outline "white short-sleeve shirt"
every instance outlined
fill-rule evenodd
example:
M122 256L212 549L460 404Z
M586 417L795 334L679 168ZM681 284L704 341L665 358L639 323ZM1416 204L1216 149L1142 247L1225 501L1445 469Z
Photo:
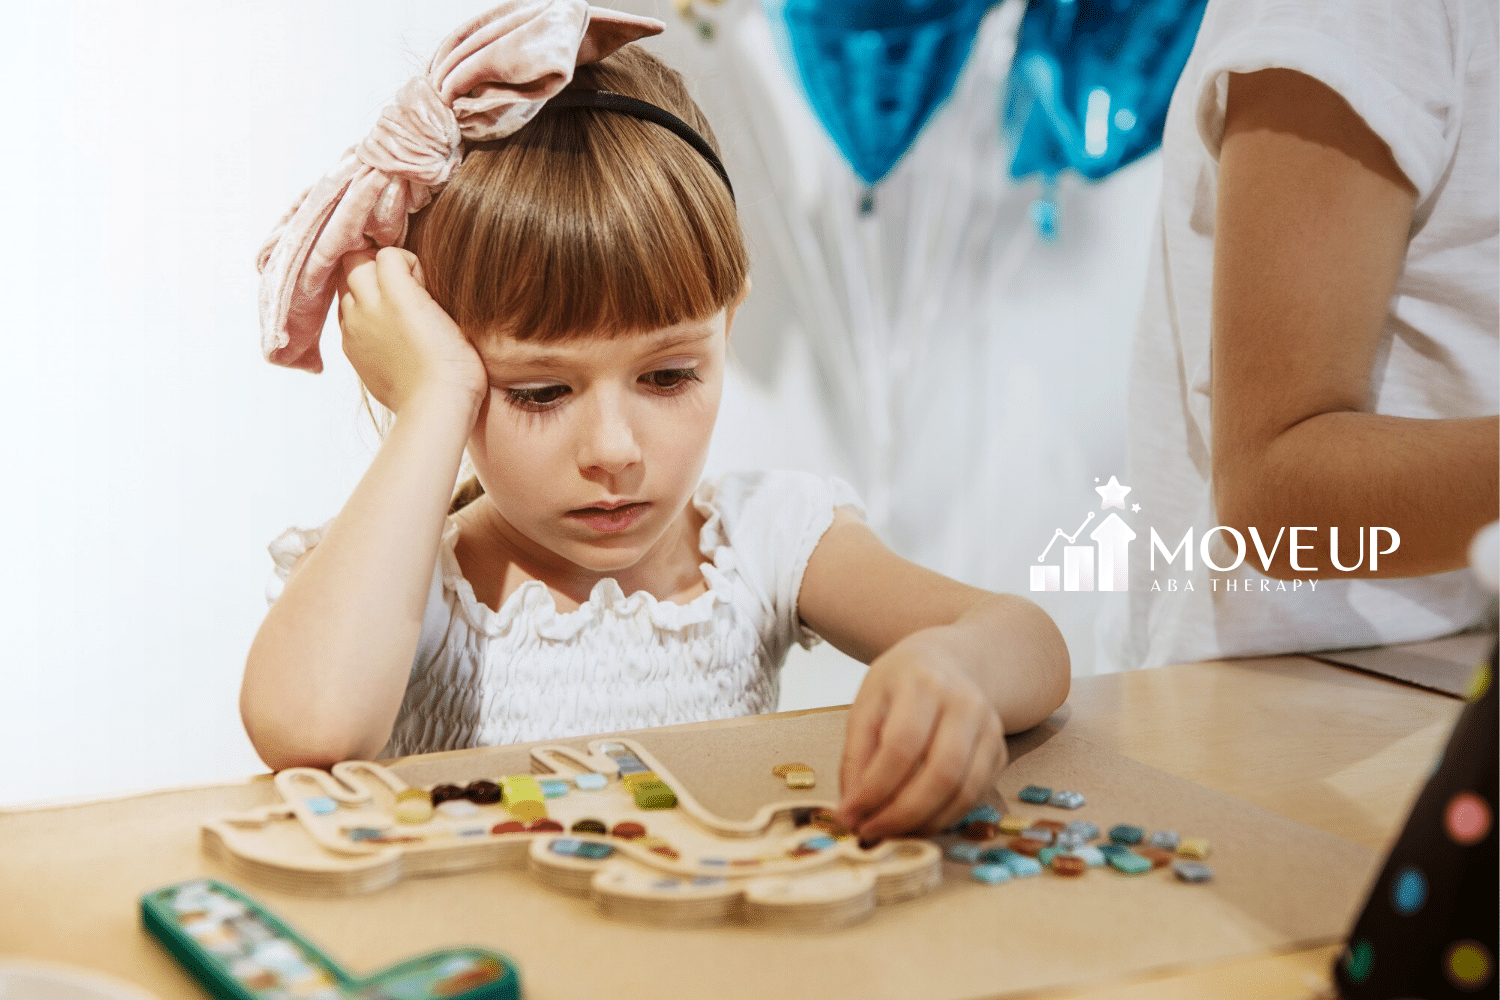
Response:
M559 612L547 587L539 581L524 582L496 611L478 601L460 569L454 549L458 528L451 518L443 536L411 676L385 756L494 745L717 719L776 710L780 667L793 641L809 647L819 639L798 620L798 594L810 556L842 505L864 513L852 489L841 480L796 472L730 473L700 485L692 501L706 519L699 537L705 592L683 605L660 600L643 591L626 596L613 578L601 579L578 610ZM270 546L276 569L270 596L273 601L297 557L321 539L323 529L291 529Z
M1337 92L1387 145L1418 195L1404 266L1391 301L1373 374L1373 408L1376 413L1417 418L1460 418L1496 414L1500 375L1497 230L1497 21L1494 0L1210 0L1194 49L1171 102L1163 140L1163 193L1130 374L1128 452L1130 498L1143 504L1133 526L1143 542L1152 527L1171 548L1193 527L1195 545L1217 521L1211 487L1210 319L1218 157L1229 74L1285 67L1315 78ZM1127 606L1100 625L1101 669L1159 665L1216 657L1306 651L1425 639L1461 630L1479 621L1489 601L1468 570L1410 579L1328 579L1283 590L1246 562L1236 573L1215 573L1197 559L1193 571L1150 566L1145 546L1132 557ZM1327 525L1316 536L1323 564L1329 559ZM1234 557L1227 545L1214 559L1227 566Z

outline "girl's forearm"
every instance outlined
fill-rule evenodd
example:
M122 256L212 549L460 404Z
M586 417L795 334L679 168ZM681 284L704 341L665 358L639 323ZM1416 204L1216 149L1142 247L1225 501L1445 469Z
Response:
M259 630L249 652L241 694L241 714L253 745L272 768L300 765L325 766L342 759L374 756L388 740L406 685L418 639L451 491L477 405L447 395L413 400L397 416L373 462L319 544L302 557Z
M969 675L995 706L1007 734L1027 730L1044 720L1066 700L1070 686L1070 659L1066 644L1054 621L1038 606L1025 598L1008 594L987 594L965 610L953 624L932 630L967 667Z

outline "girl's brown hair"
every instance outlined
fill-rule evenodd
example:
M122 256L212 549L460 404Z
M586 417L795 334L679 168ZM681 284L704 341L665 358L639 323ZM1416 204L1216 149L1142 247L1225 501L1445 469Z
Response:
M666 127L611 110L544 107L534 120L505 140L474 145L439 196L413 220L406 246L418 257L430 293L472 339L499 331L523 340L550 341L579 336L616 336L647 331L711 316L734 301L746 283L748 260L730 190L704 157ZM638 45L627 45L604 61L578 67L569 89L610 90L654 104L684 120L718 151L710 126L688 93L680 75Z
M609 110L544 107L534 120L506 139L474 145L439 196L414 218L405 245L418 257L429 293L473 340L500 332L525 340L548 342L583 336L623 336L710 317L736 300L746 285L748 259L731 192L707 159L666 127ZM612 91L657 105L682 119L720 153L708 121L689 94L679 74L633 43L598 63L578 67L568 89ZM454 492L450 514L483 494L477 478L470 477Z

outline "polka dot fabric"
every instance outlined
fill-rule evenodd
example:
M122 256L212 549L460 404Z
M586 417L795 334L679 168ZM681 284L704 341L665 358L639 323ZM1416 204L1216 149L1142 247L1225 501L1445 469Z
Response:
M1470 699L1455 726L1437 768L1422 791L1397 842L1385 864L1335 966L1335 980L1343 1000L1429 1000L1497 996L1497 936L1500 932L1496 895L1500 879L1495 822L1500 752L1500 708L1496 692L1496 652L1492 650L1487 663L1480 664L1469 688Z

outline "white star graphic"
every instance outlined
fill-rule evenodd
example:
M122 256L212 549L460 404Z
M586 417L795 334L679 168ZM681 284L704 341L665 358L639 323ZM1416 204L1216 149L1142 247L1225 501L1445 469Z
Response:
M1125 507L1124 498L1130 492L1132 488L1118 483L1117 477L1112 476L1106 485L1094 488L1102 497L1101 510L1111 507L1116 507L1124 511Z
M1141 508L1141 504L1135 503L1131 505L1132 512L1140 512Z

